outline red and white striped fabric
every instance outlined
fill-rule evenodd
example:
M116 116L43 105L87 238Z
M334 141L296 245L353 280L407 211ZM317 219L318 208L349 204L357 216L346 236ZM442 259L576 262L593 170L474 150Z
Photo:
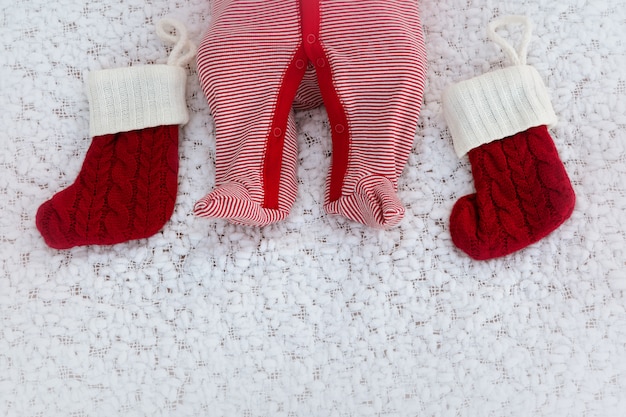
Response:
M305 108L325 104L332 130L333 150L332 163L325 195L325 210L377 228L387 228L397 225L404 215L404 207L396 195L397 181L405 165L413 143L423 93L426 65L426 56L416 0L216 0L213 5L211 24L198 52L198 71L216 126L216 188L196 203L194 211L197 216L225 218L234 223L261 226L285 219L297 195L296 165L297 149L293 108Z

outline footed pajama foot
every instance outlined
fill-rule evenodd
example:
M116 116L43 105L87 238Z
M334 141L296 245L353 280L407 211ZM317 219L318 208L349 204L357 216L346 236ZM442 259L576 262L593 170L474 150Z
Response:
M289 213L281 210L265 208L259 203L253 201L249 192L244 185L234 181L232 181L219 186L209 194L197 202L194 207L194 214L200 217L209 217L224 218L232 223L251 226L263 226L280 221L287 217Z
M398 225L404 216L405 210L402 204L398 198L393 184L387 179L383 177L373 177L360 181L357 185L354 193L340 198L338 200L325 204L324 208L330 214L340 214L350 219L369 226L380 229L387 229Z

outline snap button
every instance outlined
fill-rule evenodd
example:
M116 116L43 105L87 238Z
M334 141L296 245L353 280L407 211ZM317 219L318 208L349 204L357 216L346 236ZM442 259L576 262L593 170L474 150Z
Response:
M318 58L316 62L319 67L324 67L326 63L326 62L323 58Z
M345 129L344 125L340 124L339 124L335 126L335 131L338 133L342 133L346 130Z
M305 67L306 63L302 59L298 59L297 61L296 59L296 67L299 69L301 69Z
M310 45L311 44L315 43L317 38L316 37L314 34L309 34L307 37L307 41Z
M275 129L274 127L273 133L275 137L280 137L282 134L282 129L277 127Z

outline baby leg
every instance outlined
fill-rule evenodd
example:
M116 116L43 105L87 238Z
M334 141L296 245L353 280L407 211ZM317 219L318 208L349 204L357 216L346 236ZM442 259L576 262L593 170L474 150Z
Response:
M356 2L349 0L319 1L318 9L311 7L310 14L319 13L318 24L303 25L305 47L318 72L320 86L331 124L333 140L332 166L327 185L325 208L328 213L339 214L373 227L386 228L397 225L404 215L404 207L396 195L398 179L408 159L414 140L424 85L426 66L426 57L416 0L363 0Z
M194 211L197 216L225 218L234 223L261 226L284 219L288 214L297 193L296 168L297 152L295 127L291 107L297 89L306 69L306 57L302 49L298 3L279 0L257 0L242 2L222 2L198 51L198 69L200 81L215 121L216 133L216 168L215 189L195 204Z

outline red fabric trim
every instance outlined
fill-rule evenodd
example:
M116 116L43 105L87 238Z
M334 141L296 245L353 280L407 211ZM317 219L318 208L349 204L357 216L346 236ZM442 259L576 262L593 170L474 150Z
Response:
M268 132L266 152L265 154L263 171L264 199L263 207L270 209L279 209L279 193L284 143L288 122L289 113L298 88L306 70L306 65L297 65L299 60L306 62L307 58L303 47L300 46L286 70L281 87L277 97L276 106L272 123Z
M315 66L321 93L325 104L331 128L333 147L329 193L329 202L337 201L342 195L343 182L347 170L350 145L350 131L347 116L334 85L333 76L327 53L320 39L320 0L300 0L301 10L303 43L304 49L309 59Z

